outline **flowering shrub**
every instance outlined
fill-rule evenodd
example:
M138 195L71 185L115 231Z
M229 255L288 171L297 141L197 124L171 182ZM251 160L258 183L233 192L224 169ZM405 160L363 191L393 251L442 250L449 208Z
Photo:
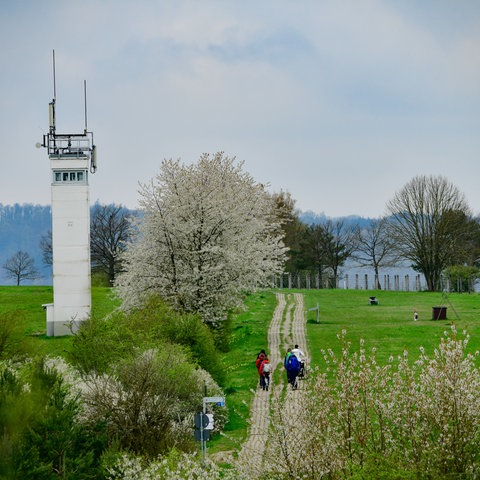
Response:
M48 469L61 467L65 477L81 470L108 480L199 479L352 479L480 479L480 373L476 365L478 353L468 353L468 334L459 339L453 326L430 356L422 348L417 359L411 360L407 352L385 365L377 364L375 348L368 352L362 340L356 352L343 331L339 336L343 349L338 357L331 349L323 352L327 367L323 373L316 369L304 382L304 388L296 392L287 391L283 397L272 396L271 432L263 465L238 464L234 459L229 467L221 467L197 454L179 453L176 448L198 448L192 441L192 415L201 400L203 384L214 394L220 393L210 376L183 360L173 369L168 360L174 352L182 359L182 350L146 350L118 365L111 374L83 376L61 359L48 359L39 369L34 362L0 364L0 418L3 431L0 470L7 477L21 471L24 479L42 463ZM120 449L137 452L139 456L107 451L107 431L110 439L115 435ZM51 456L58 451L67 452L69 461ZM30 409L39 400L42 408ZM175 381L180 371L183 382ZM165 453L161 458L156 457L159 450ZM17 463L9 451L16 452Z
M450 478L478 478L480 471L480 378L474 355L467 353L468 336L460 340L453 326L452 331L445 335L431 358L422 350L418 359L412 363L406 350L396 363L392 357L388 365L380 366L376 361L374 348L368 356L362 341L358 352L353 351L344 331L341 337L343 344L341 357L337 358L331 350L323 352L328 366L325 373L315 372L307 389L303 407L291 410L286 399L275 406L271 450L279 452L267 468L289 478Z
M127 455L121 456L113 466L108 469L108 480L179 480L183 479L188 480L250 480L251 477L247 476L238 469L234 468L230 469L223 469L207 459L203 461L199 458L198 454L183 454L179 455L174 452L169 457L151 462L146 465L140 458Z

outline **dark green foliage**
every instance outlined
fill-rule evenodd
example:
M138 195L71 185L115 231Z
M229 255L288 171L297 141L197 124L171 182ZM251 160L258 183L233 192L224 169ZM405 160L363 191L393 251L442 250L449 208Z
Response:
M141 309L132 313L129 318L131 322L132 328L136 325L143 324L152 331L154 340L164 340L187 347L193 359L201 367L209 372L217 382L221 383L224 379L223 369L219 355L215 347L212 331L201 319L199 315L180 313L175 312L164 304L158 297L152 297L148 303Z
M221 382L223 378L223 370L220 359L214 343L211 331L197 315L177 313L167 306L158 298L152 297L145 306L127 313L123 311L117 311L105 319L98 319L94 317L83 324L73 341L69 357L83 372L93 372L102 373L107 372L110 365L119 360L130 357L139 349L155 348L160 343L168 342L178 344L186 348L192 360L212 375L217 382Z
M3 369L0 379L0 427L3 433L0 454L0 478L31 479L53 479L57 478L72 479L100 478L99 469L101 454L106 446L106 429L102 424L89 425L80 423L77 418L79 406L77 400L70 396L59 375L53 371L46 368L41 360L28 372L24 372L26 379L21 381L8 367Z
M480 276L480 269L474 266L457 265L445 268L444 274L448 279L450 283L450 290L454 292L460 293L465 292L474 292L474 286L475 282Z
M76 334L72 339L71 349L66 353L69 359L81 372L85 373L94 372L99 374L107 372L110 365L119 359L131 353L136 343L141 343L141 335L136 339L133 332L127 329L124 325L122 321L125 317L123 313L116 313L104 320L93 315L88 321L83 322L80 328Z

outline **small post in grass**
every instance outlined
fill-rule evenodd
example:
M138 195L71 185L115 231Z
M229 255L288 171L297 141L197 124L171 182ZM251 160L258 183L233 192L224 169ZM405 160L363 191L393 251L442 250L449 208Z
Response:
M316 307L311 308L307 311L316 311L316 323L318 324L320 323L319 316L319 307L318 302L316 306Z

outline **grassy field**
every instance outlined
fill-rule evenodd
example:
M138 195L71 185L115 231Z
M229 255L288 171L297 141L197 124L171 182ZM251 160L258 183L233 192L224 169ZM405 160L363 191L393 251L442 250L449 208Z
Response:
M441 293L345 290L304 290L306 309L313 308L318 304L320 312L320 324L316 323L315 312L307 312L307 333L309 341L308 349L310 353L312 363L321 366L323 357L321 353L322 349L331 348L338 353L342 347L337 336L344 328L354 348L358 349L360 337L364 339L367 351L373 347L377 348L377 357L380 362L387 362L390 355L399 356L405 348L414 359L418 356L420 346L424 347L427 353L431 354L446 330L450 331L453 322L458 333L462 333L465 329L471 337L469 345L472 350L480 349L480 294L453 294L443 297ZM436 306L447 306L447 320L432 320L432 308ZM368 301L370 295L376 296L379 301L379 305L370 305ZM414 323L413 318L415 308L420 319Z
M322 349L330 348L339 353L342 345L337 337L344 328L356 351L361 337L365 340L367 351L376 346L379 363L387 362L390 355L397 356L407 347L410 357L417 358L421 345L431 354L443 335L454 323L460 333L465 329L471 335L470 346L472 350L480 350L480 294L451 294L444 298L441 293L346 290L300 290L304 297L309 352L311 365L323 366ZM225 429L226 437L217 438L209 442L209 451L236 449L246 434L249 405L258 381L254 361L259 350L267 347L267 337L268 327L276 304L275 291L263 291L245 298L246 310L232 317L232 333L228 351L222 355L228 377L224 386L231 419ZM0 287L0 313L16 311L21 323L21 333L29 340L32 350L37 353L62 354L69 348L71 337L51 338L45 336L45 312L41 304L53 302L52 287ZM93 287L92 292L93 315L102 317L118 306L119 302L108 288ZM432 320L432 310L433 306L447 306L447 320ZM369 305L368 298L374 294L379 300L379 305ZM320 313L318 325L315 318L315 312L307 310L318 305ZM414 308L418 311L419 321L413 321ZM286 295L292 291L282 290Z
M460 334L465 328L471 336L470 345L471 350L480 350L480 294L451 294L443 298L441 293L345 290L295 290L304 295L305 316L307 321L308 350L311 366L325 367L321 350L331 348L338 354L341 350L341 341L337 338L344 328L354 350L358 350L360 338L364 338L367 351L375 346L377 350L377 360L381 363L386 363L391 355L399 356L406 347L411 358L418 357L420 345L431 354L446 330L450 331L453 322ZM242 402L250 403L253 394L250 389L255 388L258 380L253 362L259 350L265 346L268 327L275 305L274 292L264 292L247 298L247 310L233 319L233 340L230 351L224 359L228 369L227 397L229 408L234 411L225 433L239 441L246 433L248 409ZM222 437L209 443L209 450L213 451L234 448L236 443ZM447 320L432 320L432 310L433 306L447 306ZM379 305L369 305L369 295L379 298ZM316 312L307 310L319 306L319 323L316 323ZM414 309L418 311L419 321L413 322ZM293 291L281 290L287 295Z
M16 332L24 336L27 344L28 351L38 354L63 355L70 345L71 337L46 337L46 313L42 305L53 302L53 286L19 286L2 286L0 290L0 314L10 312L15 314L15 319L19 324ZM114 297L110 288L92 287L92 311L94 315L101 317L106 315L119 305L119 300Z

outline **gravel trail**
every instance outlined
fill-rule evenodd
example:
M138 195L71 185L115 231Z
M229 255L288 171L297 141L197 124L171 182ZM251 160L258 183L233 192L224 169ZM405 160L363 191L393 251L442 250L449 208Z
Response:
M268 439L268 433L270 421L270 405L272 397L280 398L287 387L286 374L283 365L283 358L288 348L298 344L308 357L306 346L305 315L302 294L290 294L276 293L277 303L268 331L268 346L267 353L273 368L270 387L268 391L263 391L258 385L251 407L251 412L249 434L239 453L238 460L244 467L252 471L252 479L262 466ZM293 391L289 385L286 394L287 409L297 409L302 401L302 382L299 382L299 390Z

